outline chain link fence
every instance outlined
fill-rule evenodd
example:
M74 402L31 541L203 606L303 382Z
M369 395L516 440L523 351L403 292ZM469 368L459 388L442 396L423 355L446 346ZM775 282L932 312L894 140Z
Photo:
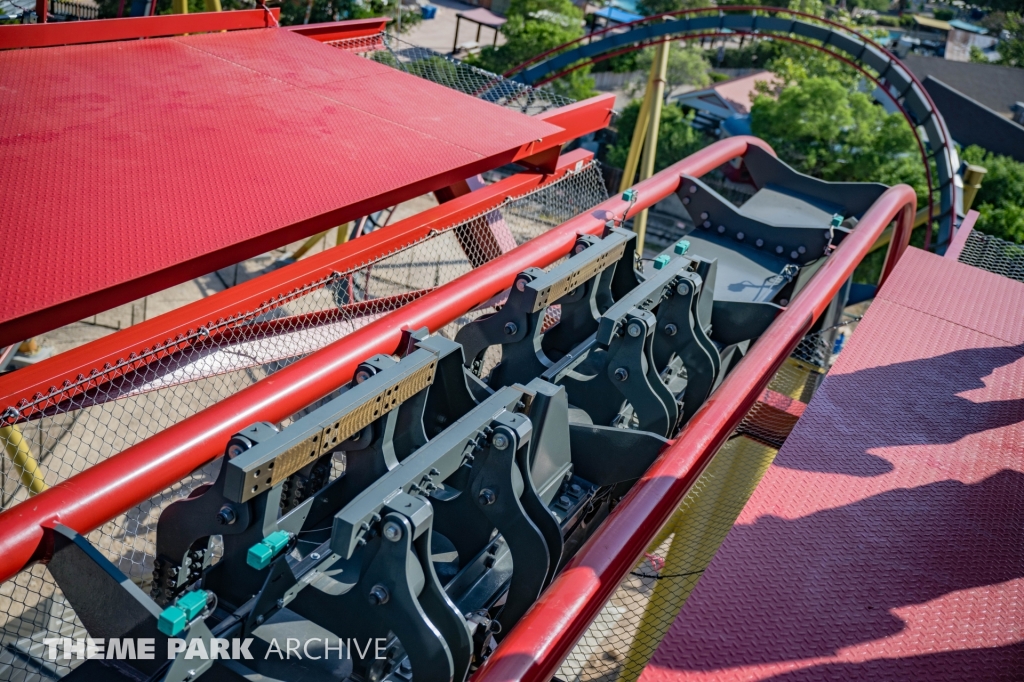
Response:
M974 266L1015 280L1024 282L1024 245L1003 240L996 237L972 230L967 239L959 258L959 262Z
M655 537L641 561L623 581L555 675L561 682L626 682L638 679L748 500L833 361L838 331L850 332L849 322L806 336L771 381L760 401L750 410L728 442L718 452L668 522Z
M355 269L317 279L289 293L150 348L113 365L83 369L77 380L17 405L0 406L6 420L0 434L6 457L0 457L1 509L10 509L35 493L64 480L235 393L408 302L589 209L607 198L598 163L593 162L527 194L509 198L501 207L435 231L422 240ZM0 681L56 679L69 670L44 659L42 640L47 637L81 637L85 632L42 564L0 585ZM156 523L164 506L215 478L216 464L199 470L169 489L90 533L88 539L131 579L149 592L153 566ZM466 315L440 331L451 338L463 324L486 310Z
M327 44L355 53L367 58L486 101L530 115L541 113L550 109L573 104L574 100L556 94L545 88L535 88L467 64L451 57L426 48L414 45L387 33L376 35L333 41Z

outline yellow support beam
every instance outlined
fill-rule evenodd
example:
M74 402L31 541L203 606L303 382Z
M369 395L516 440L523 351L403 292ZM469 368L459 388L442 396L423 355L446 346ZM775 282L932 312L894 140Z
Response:
M657 45L654 61L652 65L652 83L648 95L651 99L649 121L640 171L640 181L645 180L651 177L654 173L661 115L665 88L670 42L664 42ZM637 254L643 256L648 211L644 209L634 218L634 230L637 234Z
M632 682L638 678L685 603L777 453L777 449L740 435L728 441L713 459L676 512L649 547L648 552L655 552L671 536L670 546L628 653L618 676L619 682Z
M987 172L987 168L969 163L963 174L963 209L965 214L972 207L978 191Z
M3 442L6 456L11 462L18 474L22 484L27 488L30 496L40 493L48 488L43 479L43 475L37 462L33 456L30 448L17 425L10 425L0 428L0 438Z
M635 178L649 123L650 107L650 99L653 89L652 84L655 71L653 65L648 77L645 92L634 128L626 163L620 183L619 192L622 193L632 185Z

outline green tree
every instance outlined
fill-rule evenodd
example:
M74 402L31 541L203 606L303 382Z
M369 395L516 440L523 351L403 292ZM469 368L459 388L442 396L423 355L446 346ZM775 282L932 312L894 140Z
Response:
M712 4L710 0L639 0L637 7L637 11L646 16L650 16L685 9L708 7Z
M782 159L800 171L828 181L874 181L889 184L905 183L913 186L921 198L926 188L924 170L912 132L900 114L888 114L866 94L842 82L826 77L814 76L791 84L775 97L763 95L756 98L751 114L752 133L770 143Z
M997 48L1000 56L999 64L1017 67L1024 67L1024 15L1018 12L1011 12L1006 14L1006 21L1003 28L1010 33L1010 38L1000 41Z
M659 125L659 132L655 163L655 171L661 170L708 145L712 141L692 127L693 113L685 114L679 106L670 104L663 107ZM610 165L620 168L624 168L642 100L636 99L624 108L616 123L618 134L616 142L608 150L606 159Z
M701 89L711 83L710 72L710 65L705 57L704 52L695 46L688 46L679 42L671 44L667 66L665 96L666 100L678 88L684 85L691 85ZM646 74L650 72L656 50L655 48L648 48L639 52L634 67Z
M506 24L501 28L507 42L499 47L487 46L477 55L472 55L466 59L467 63L500 75L535 56L573 40L583 35L582 12L568 0L513 0L510 6ZM578 100L587 98L593 94L594 81L589 76L590 66L578 70L551 84L551 88L557 93Z
M988 64L990 61L982 50L975 45L971 45L969 52L969 61L972 63L977 63Z
M994 154L976 146L970 146L963 150L962 156L965 161L985 167L987 171L972 207L980 213L977 229L981 231L1009 241L1024 242L1024 164L1010 157Z

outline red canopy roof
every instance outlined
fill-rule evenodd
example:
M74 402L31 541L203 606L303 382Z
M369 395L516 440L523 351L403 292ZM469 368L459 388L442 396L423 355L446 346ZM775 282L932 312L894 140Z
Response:
M263 252L523 156L528 145L561 129L282 29L267 29L0 52L0 228L5 238L7 266L0 270L0 345L11 343Z

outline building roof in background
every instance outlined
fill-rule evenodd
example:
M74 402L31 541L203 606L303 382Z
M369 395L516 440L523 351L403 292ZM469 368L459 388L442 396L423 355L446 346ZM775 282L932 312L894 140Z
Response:
M982 35L988 34L988 30L982 27L959 20L953 20L948 22L950 27L952 28Z
M642 15L631 13L615 7L605 7L592 13L596 16L607 19L608 21L622 24L640 20L644 18Z
M780 82L778 78L769 72L761 71L750 75L719 83L712 88L717 94L730 103L737 113L745 115L749 113L757 93L756 89L758 84L763 83L774 85Z
M1004 116L1010 115L1012 105L1017 101L1024 100L1024 69L1005 66L952 61L940 58L909 54L902 60L922 82L926 77L931 76Z
M504 25L508 19L495 14L488 9L482 7L460 12L455 15L469 21L475 23L497 29Z
M951 28L951 24L948 22L918 15L913 15L914 22L920 26L936 30L948 32Z

